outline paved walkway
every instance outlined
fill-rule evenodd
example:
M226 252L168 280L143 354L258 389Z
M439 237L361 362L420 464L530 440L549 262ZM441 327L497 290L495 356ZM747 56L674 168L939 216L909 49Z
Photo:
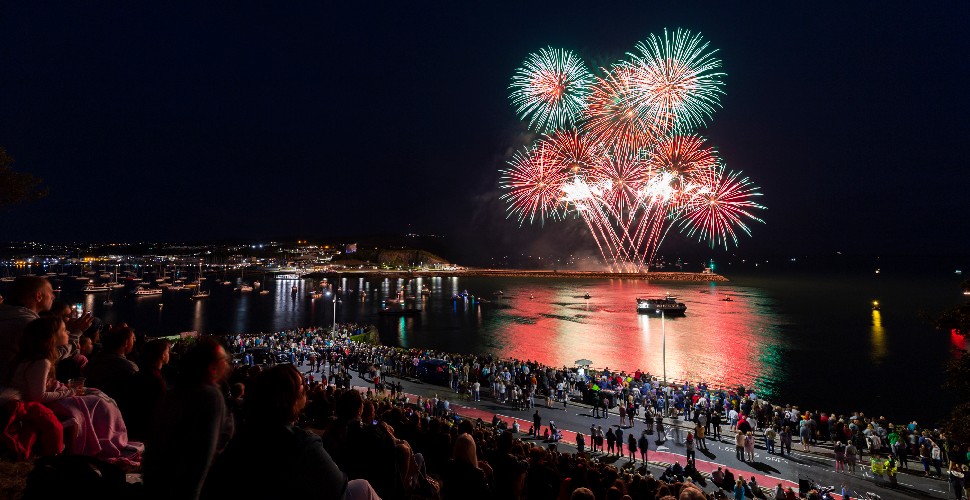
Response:
M763 447L756 448L755 462L742 462L736 459L733 436L722 436L724 443L708 439L708 450L697 450L695 468L706 475L720 467L731 470L735 476L754 477L762 487L773 488L779 483L797 489L797 478L810 478L821 484L835 486L838 492L843 484L856 493L875 492L884 499L919 498L952 498L946 481L921 476L921 465L910 461L911 470L919 469L920 476L903 471L898 477L899 488L891 489L878 483L867 466L860 466L856 473L838 473L834 471L834 460L829 450L816 447L816 452L801 452L793 449L794 453L784 456L767 454ZM532 426L532 414L538 408L544 428L551 419L563 433L563 438L557 445L575 450L575 432L581 432L588 436L589 425L618 428L619 416L612 412L609 419L592 417L591 406L572 402L564 410L561 402L548 407L538 401L536 409L518 410L486 398L479 402L457 400L457 394L445 387L426 384L413 380L388 377L388 381L401 382L405 393L413 403L419 394L423 399L436 396L448 398L452 409L461 416L490 422L495 414L510 424L513 419L519 422L523 439L528 440L527 430ZM686 463L684 439L687 431L666 419L667 439L659 444L655 433L652 437L648 459L650 471L659 476L667 465L677 462ZM593 457L620 466L626 465L630 460L597 452ZM641 419L631 428L624 427L624 436L633 431L638 438L644 425ZM353 384L361 390L374 386L354 374ZM705 491L711 492L716 488L709 481Z

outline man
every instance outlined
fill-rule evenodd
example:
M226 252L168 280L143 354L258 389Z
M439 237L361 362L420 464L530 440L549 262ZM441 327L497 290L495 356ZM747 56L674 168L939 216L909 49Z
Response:
M114 399L123 399L127 396L126 392L133 375L138 371L138 366L125 357L134 349L135 339L135 333L130 327L113 328L103 336L102 344L104 349L101 353L94 355L81 372L86 379L86 385L99 389Z
M541 423L541 418L539 414L538 410L536 410L533 416L533 425L534 433L535 437L539 437L540 433Z
M148 498L157 499L177 498L197 500L209 468L216 454L225 446L232 434L232 418L219 387L229 374L228 356L222 346L212 337L202 337L182 359L179 380L174 390L168 393L156 417L152 438L147 442L143 468L144 485Z
M46 278L35 276L20 276L15 279L5 302L0 305L0 380L5 380L13 369L13 362L19 352L20 339L25 325L38 318L40 314L49 311L54 300L54 293L52 287ZM61 360L71 356L77 351L78 340L80 333L90 327L94 318L89 312L68 322L69 340L67 345L58 347Z

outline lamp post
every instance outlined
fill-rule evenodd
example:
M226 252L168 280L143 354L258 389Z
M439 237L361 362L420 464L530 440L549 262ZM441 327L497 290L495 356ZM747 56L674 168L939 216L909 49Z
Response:
M336 333L336 329L337 321L336 315L337 303L339 302L339 298L337 296L335 292L333 295L333 326L332 330L334 334Z

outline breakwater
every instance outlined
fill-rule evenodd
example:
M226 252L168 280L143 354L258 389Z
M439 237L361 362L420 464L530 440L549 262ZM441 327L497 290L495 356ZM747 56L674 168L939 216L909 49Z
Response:
M504 269L468 269L454 270L400 271L390 270L356 270L350 269L309 275L313 277L344 275L403 278L428 277L500 277L523 278L554 278L561 279L566 278L597 279L634 279L648 281L705 282L725 282L729 281L726 277L712 273L672 272L618 272L584 271L530 270Z

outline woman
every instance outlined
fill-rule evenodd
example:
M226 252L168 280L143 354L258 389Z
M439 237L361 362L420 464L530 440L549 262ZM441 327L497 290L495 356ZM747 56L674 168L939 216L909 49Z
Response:
M628 436L628 449L631 462L636 462L636 455L638 443L636 438L632 432Z
M608 454L614 454L615 450L615 437L612 427L606 431L607 451Z
M602 426L597 426L596 439L597 446L598 450L602 453L604 449L604 434Z
M837 441L834 446L835 468L836 472L845 472L845 446L839 441Z
M742 477L739 476L735 484L733 492L735 500L744 500L745 494L745 484Z
M232 439L210 468L202 492L202 498L295 498L304 497L346 499L365 499L376 498L376 493L365 479L349 481L324 448L320 437L293 425L307 402L303 377L292 364L280 364L261 372L247 385L246 414L246 427ZM259 474L247 476L245 480L240 480L240 471L247 470L255 463L261 464Z
M744 447L745 453L747 457L747 461L754 462L755 443L755 439L754 435L752 431L748 431L744 438Z
M16 367L9 381L9 385L20 392L24 401L41 403L47 406L62 420L74 419L74 435L69 440L68 449L70 453L90 456L103 459L113 459L136 454L142 447L141 443L129 442L125 423L115 402L95 389L73 389L56 380L55 364L59 356L58 348L68 344L69 336L63 320L59 317L43 317L30 322L25 328L22 336Z
M443 477L443 485L442 496L443 500L456 499L486 499L492 497L488 476L491 470L485 462L480 463L477 457L477 449L473 438L468 433L462 433L456 440L453 452L453 458L448 462Z

